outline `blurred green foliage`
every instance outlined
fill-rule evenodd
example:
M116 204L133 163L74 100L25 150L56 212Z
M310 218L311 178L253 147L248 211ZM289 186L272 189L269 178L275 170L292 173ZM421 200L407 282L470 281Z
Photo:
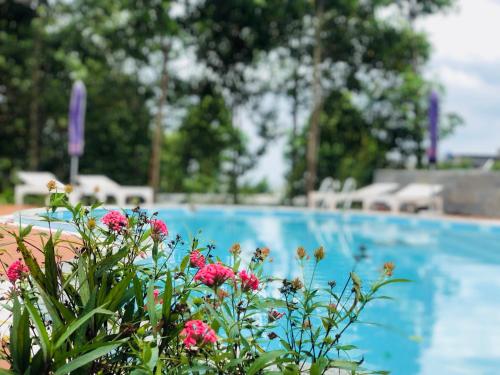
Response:
M124 0L24 1L7 0L0 3L0 185L0 191L8 191L12 187L14 171L21 169L50 170L63 180L68 180L67 131L68 102L72 83L77 79L84 80L88 92L85 151L80 163L80 173L102 173L123 184L146 184L150 170L153 119L159 108L160 57L163 48L168 45L170 59L181 58L182 64L192 64L194 75L180 74L178 62L168 65L168 91L164 118L160 119L165 133L161 157L161 191L224 192L233 195L235 202L241 191L263 191L269 189L258 182L242 182L242 176L257 165L258 159L280 137L289 136L287 154L290 167L287 176L290 196L303 192L306 141L309 127L314 46L316 42L322 45L321 73L323 104L320 125L318 183L327 175L342 179L353 175L361 184L369 181L375 168L388 165L403 166L409 158L416 158L419 166L425 165L425 142L428 92L435 84L425 80L420 72L431 54L427 37L411 28L416 18L448 8L452 0L404 0L390 7L392 2L380 0L325 2L319 41L313 38L316 6L323 0L208 0L196 2L153 0L131 2ZM250 150L247 136L242 129L241 113L248 113L261 143ZM287 97L292 124L278 120L279 107L264 104L282 97ZM443 114L443 135L449 134L461 119L454 114ZM391 7L394 16L384 18L379 14ZM398 155L394 161L387 155Z

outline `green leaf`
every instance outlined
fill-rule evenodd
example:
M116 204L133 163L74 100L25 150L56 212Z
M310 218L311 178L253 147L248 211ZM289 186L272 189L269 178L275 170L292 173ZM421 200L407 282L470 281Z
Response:
M45 306L51 318L54 323L54 329L57 330L61 329L63 325L63 323L59 315L59 312L56 307L52 302L52 299L38 283L35 279L33 282L37 288L43 300Z
M49 339L49 336L40 316L38 312L29 299L25 297L24 301L27 308L32 319L39 336L40 345L42 349L44 361L47 362L50 357L52 352L51 343Z
M58 349L77 329L85 323L96 314L104 314L113 315L113 312L104 309L101 307L93 310L81 317L69 324L64 332L58 339L55 344L54 349Z
M30 225L25 226L21 228L20 228L19 232L19 236L21 239L31 233L31 231L33 227L34 226L30 224Z
M31 342L29 334L29 314L27 309L20 310L22 309L17 297L14 298L13 311L13 323L11 329L10 350L12 357L12 368L18 373L24 373L29 365Z
M342 369L346 370L353 371L357 370L359 368L359 364L357 362L345 360L333 360L329 362L330 367L332 367L338 369Z
M58 295L57 290L57 268L55 256L55 252L53 238L51 234L49 238L44 246L45 262L45 278L46 282L45 284L46 290L49 295L56 296Z
M27 249L26 245L23 241L22 236L18 236L20 237L16 237L16 242L19 249L23 257L24 262L29 269L30 274L41 286L45 288L45 277L40 268L37 262L33 256L31 251Z
M141 309L142 309L144 305L142 287L141 280L135 276L133 279L133 283L135 298L137 304L140 310Z
M134 274L130 272L126 275L123 278L119 283L115 285L107 295L107 296L102 304L106 305L110 311L115 311L119 306L125 302L123 298L125 294L128 290L132 279Z
M171 309L171 304L173 293L173 284L172 277L170 271L168 271L164 289L163 298L162 315L166 321L168 321Z
M80 296L83 304L85 305L89 301L90 295L90 289L88 281L87 274L85 267L85 261L83 257L78 258L78 269L77 269L79 285Z
M104 272L106 272L114 266L123 258L128 254L129 254L130 250L128 247L124 247L124 248L112 255L107 257L102 261L96 265L95 276L97 277L101 277Z
M180 272L184 272L189 262L189 255L186 255L181 262L180 268Z
M51 195L50 193L50 198L49 203L51 207L53 212L55 212L56 207L65 207L68 203L68 198L66 194L64 193L52 193Z
M265 368L274 364L276 359L288 352L281 350L276 350L274 351L266 352L256 359L251 366L247 369L246 374L249 375L253 375L257 373L261 370Z
M62 366L55 371L54 375L60 375L67 374L107 354L121 345L123 344L121 342L111 344L107 343L102 346L71 361Z
M324 371L328 365L329 361L326 357L320 357L311 365L310 370L310 375L321 375L325 372Z
M147 296L146 302L148 310L147 310L150 320L151 325L153 329L153 333L156 338L157 332L157 328L158 322L157 318L156 305L154 299L154 289L155 285L153 280L152 279L148 287Z
M411 282L411 280L402 278L397 278L395 279L390 279L377 283L375 283L372 287L372 291L375 292L383 286L394 283L402 283Z

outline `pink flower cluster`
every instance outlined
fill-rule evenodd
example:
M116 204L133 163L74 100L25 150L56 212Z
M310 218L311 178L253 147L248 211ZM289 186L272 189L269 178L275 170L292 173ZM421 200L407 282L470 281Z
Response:
M190 263L191 267L197 268L201 268L204 266L205 266L206 261L204 256L203 256L199 250L194 250L196 251L192 251L190 255Z
M17 260L10 265L7 270L7 276L10 282L15 283L18 279L22 278L25 274L28 274L29 270L27 266L22 262L19 260Z
M238 273L241 283L242 290L247 291L253 290L254 291L258 289L259 285L259 281L257 277L252 273L250 273L245 270L242 270Z
M124 215L117 211L113 210L114 211L109 211L107 214L102 217L101 222L107 226L109 230L116 232L118 232L123 228L127 226L128 222L127 218Z
M223 265L224 264L217 263L213 264L207 264L200 268L194 278L195 281L199 281L204 284L211 287L214 286L216 287L222 285L226 280L230 278L234 278L234 272L230 268Z
M168 229L166 224L162 220L156 219L152 219L151 218L150 223L152 229L152 233L153 237L169 236L168 235Z
M206 344L213 343L217 342L217 337L214 330L207 324L200 320L191 320L186 323L184 328L179 335L184 338L183 341L184 345L189 349L195 346L200 347Z

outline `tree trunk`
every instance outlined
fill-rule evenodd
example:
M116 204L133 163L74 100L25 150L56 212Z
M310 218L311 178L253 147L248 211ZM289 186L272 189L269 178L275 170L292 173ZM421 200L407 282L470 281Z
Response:
M149 185L154 189L155 197L159 190L160 185L161 152L164 135L163 123L164 107L166 103L167 97L169 79L168 70L168 62L169 56L168 56L170 48L168 43L164 43L162 50L162 66L160 82L160 95L158 101L157 113L155 119L155 125L152 140L152 150L149 175Z
M28 165L30 170L37 170L39 165L40 157L40 121L39 117L40 99L40 83L41 75L40 66L42 46L41 34L43 31L36 25L38 24L37 19L34 19L33 36L33 40L34 44L33 49L33 59L31 77L31 97L29 119L29 130Z
M307 151L306 193L308 194L315 189L317 175L318 159L320 135L320 126L319 122L322 109L322 98L321 77L320 66L322 59L321 34L323 11L323 7L322 0L316 0L315 41L313 56L313 109L307 142Z
M294 74L294 85L292 93L292 137L291 160L291 170L294 171L296 167L297 159L297 148L294 142L298 137L298 120L299 100L298 93L299 87L298 67L296 67Z

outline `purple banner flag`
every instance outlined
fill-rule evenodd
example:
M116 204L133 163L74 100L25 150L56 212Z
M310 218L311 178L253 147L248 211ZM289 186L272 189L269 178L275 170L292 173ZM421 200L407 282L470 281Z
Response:
M430 95L429 102L429 126L430 146L428 150L428 156L430 164L435 164L437 161L438 135L439 130L438 128L439 106L439 99L437 93L433 90Z
M68 133L69 131L68 151L70 156L80 156L83 154L84 146L84 127L86 103L86 91L84 83L81 81L76 81L73 85L71 95L69 113L69 120Z

